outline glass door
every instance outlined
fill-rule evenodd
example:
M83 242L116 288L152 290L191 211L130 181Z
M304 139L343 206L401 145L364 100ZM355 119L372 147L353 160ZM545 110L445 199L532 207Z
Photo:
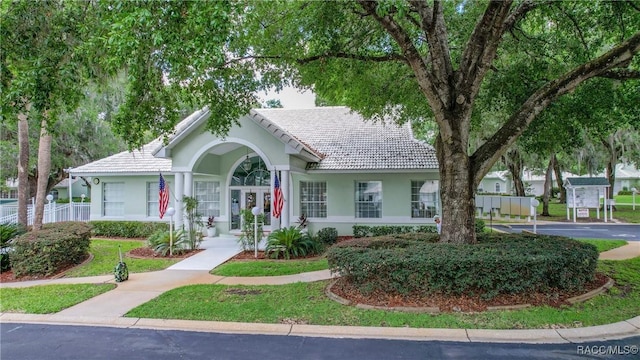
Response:
M257 189L241 189L230 189L231 199L231 222L230 226L231 230L241 230L243 220L240 212L245 209L251 210L253 207L258 206L262 209L264 216L264 226L271 226L271 197L269 188Z

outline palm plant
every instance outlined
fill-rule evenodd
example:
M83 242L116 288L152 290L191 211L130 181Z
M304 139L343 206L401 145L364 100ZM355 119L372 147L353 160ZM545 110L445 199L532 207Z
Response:
M265 252L267 256L277 259L281 257L285 259L289 259L292 257L300 257L312 254L316 252L318 248L317 242L308 234L301 232L299 228L292 226L293 227L283 228L273 232L268 236Z
M173 231L173 240L171 243L171 233L168 231L160 230L153 233L147 240L150 248L156 253L162 256L167 256L167 254L179 254L185 251L188 245L188 238L183 230Z

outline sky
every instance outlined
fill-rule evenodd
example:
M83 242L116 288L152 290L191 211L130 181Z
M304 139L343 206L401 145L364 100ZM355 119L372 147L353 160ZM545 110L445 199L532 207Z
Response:
M272 99L279 99L284 108L296 109L297 108L310 108L315 107L315 95L310 91L301 92L297 89L292 87L286 87L278 93L271 91L267 93L261 93L260 96L264 101Z

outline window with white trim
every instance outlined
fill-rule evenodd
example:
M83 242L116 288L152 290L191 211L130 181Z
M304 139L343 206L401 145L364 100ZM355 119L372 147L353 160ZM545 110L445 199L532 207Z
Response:
M147 206L146 213L148 217L159 217L159 184L157 180L153 182L147 182L146 186L147 198ZM172 206L171 196L170 194L169 206ZM168 182L166 182L166 186L169 186L169 189L171 189Z
M429 180L425 181L411 181L411 218L432 218L439 213L438 204L438 198L439 184L437 180Z
M197 211L200 216L212 216L216 217L220 216L220 202L221 196L220 181L196 181L194 184L194 196L198 202L198 207Z
M382 218L382 181L355 181L355 214L356 218Z
M301 214L305 214L308 218L327 218L327 187L326 182L314 182L300 181L300 210Z
M105 182L103 185L103 216L124 216L124 182Z
M495 185L495 192L497 193L501 193L501 184L498 182L496 182Z

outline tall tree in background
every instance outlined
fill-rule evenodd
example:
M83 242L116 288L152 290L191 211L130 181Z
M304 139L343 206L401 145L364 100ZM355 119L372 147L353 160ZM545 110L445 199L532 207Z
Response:
M38 173L35 214L33 230L41 228L45 197L47 192L51 162L51 143L59 113L73 110L82 96L82 87L87 76L84 71L86 62L78 48L82 41L82 28L87 20L86 4L59 0L33 2L29 1L4 1L0 7L2 21L0 25L0 47L2 55L0 64L2 73L1 92L3 107L3 122L20 120L19 139L23 139L27 129L22 123L23 119L40 129L40 145L38 149ZM22 222L27 220L22 214L26 214L25 192L29 188L22 182L19 187L19 217ZM25 180L24 166L29 163L23 159L24 148L20 148L19 181Z

